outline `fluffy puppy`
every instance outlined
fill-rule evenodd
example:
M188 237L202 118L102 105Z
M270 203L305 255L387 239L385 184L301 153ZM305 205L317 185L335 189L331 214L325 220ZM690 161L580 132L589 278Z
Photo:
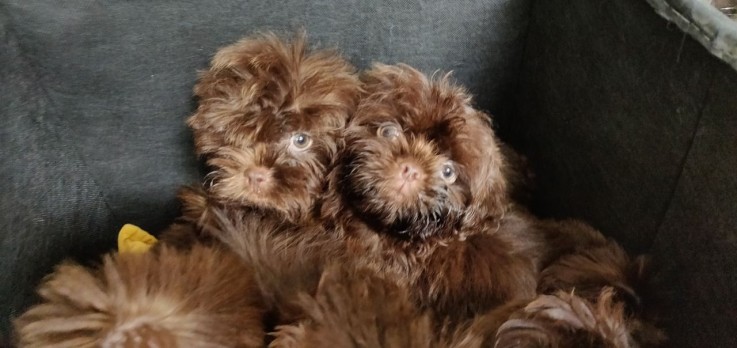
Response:
M197 152L207 158L207 162L212 168L210 193L217 199L230 203L253 206L277 213L289 221L298 221L309 214L317 196L322 192L324 179L339 148L340 134L359 100L360 84L352 66L333 51L306 52L304 36L287 45L270 34L253 39L247 39L222 49L215 55L210 69L202 75L194 90L200 101L197 111L187 122L193 130Z
M19 347L213 347L257 347L263 345L263 330L261 322L253 318L261 318L260 299L256 296L243 296L244 293L255 294L255 282L249 277L250 271L237 256L217 249L195 245L189 252L163 246L157 253L129 254L110 254L105 257L100 268L92 269L71 263L60 264L37 290L44 302L31 308L14 322Z
M633 322L626 317L623 304L614 300L614 292L612 288L604 287L594 301L590 301L571 293L559 292L553 295L541 295L522 309L512 314L511 318L499 328L494 346L499 348L514 347L588 347L625 348L640 347L630 334Z
M489 116L471 107L471 97L460 87L453 84L448 77L429 78L407 65L378 65L362 76L367 93L346 129L346 148L330 178L328 194L321 207L322 217L327 226L345 241L348 254L358 256L366 267L403 282L412 292L412 298L423 308L431 308L438 314L465 317L518 297L533 297L535 280L532 262L513 250L513 245L495 235L502 217L508 209L506 180L503 174L505 162L491 128Z
M656 327L657 321L657 298L652 291L653 275L645 255L631 258L615 241L607 240L597 245L583 245L560 257L540 273L538 292L545 294L554 294L561 291L574 292L580 298L597 306L603 302L602 294L607 293L607 305L620 307L624 312L627 333L637 345L649 347L661 345L666 339L664 333ZM615 313L608 317L603 311L599 317L612 321L618 320Z
M206 190L186 189L180 195L185 215L164 236L164 241L184 245L195 240L204 241L213 236L241 257L246 264L252 265L259 291L263 296L264 320L267 327L300 315L290 301L299 290L309 291L314 289L319 278L318 262L310 258L328 257L324 243L314 240L315 230L313 219L315 204L325 189L326 178L338 151L342 148L342 132L348 119L357 105L362 89L353 67L333 51L307 52L303 35L290 43L284 43L271 34L245 39L221 50L215 56L209 70L203 73L194 91L200 101L197 111L187 122L193 130L197 152L206 159L212 170Z
M80 298L73 301L59 296L44 297L43 309L64 305L65 310L85 320L100 317L105 326L92 322L93 329L85 330L85 323L77 324L82 328L61 326L55 332L44 324L54 319L57 313L33 310L19 322L20 337L39 337L50 329L53 340L59 337L101 343L101 332L124 330L129 337L139 336L164 345L174 345L183 333L192 330L199 340L185 345L193 345L210 340L213 344L238 345L235 328L259 337L251 341L263 344L263 327L273 302L260 296L271 286L251 268L242 266L247 250L241 250L233 256L224 250L201 256L201 262L219 265L223 270L195 267L184 261L162 261L174 253L168 246L181 248L184 255L200 253L202 241L213 240L207 231L220 228L207 207L223 205L244 222L238 231L229 230L230 235L253 234L271 248L255 254L264 262L245 262L252 265L267 264L269 253L290 242L268 239L283 228L287 229L308 222L315 202L324 188L325 177L340 146L340 134L359 97L360 84L350 65L336 54L326 51L307 53L303 36L288 44L269 34L248 38L221 50L214 57L210 69L203 73L194 90L200 102L197 111L187 122L194 131L196 149L213 169L206 190L185 189L180 194L184 209L183 217L161 236L154 253L141 257L151 262L127 262L129 256L121 255L106 261L103 274L122 266L129 272L118 277L128 292L142 295L135 297L118 295L117 288L91 281L78 285L79 294L86 288L98 295L112 297L116 305L104 307L104 315ZM177 314L184 311L180 319L152 329L127 323L147 323L150 318L159 318L159 312ZM54 279L73 279L63 267L53 275ZM233 306L240 316L225 316L229 309L217 306ZM165 265L155 269L161 275L151 274L149 263ZM204 281L223 281L216 286L197 286ZM149 306L146 294L163 300ZM248 281L248 288L231 279L236 276ZM238 306L243 301L254 305L254 309ZM196 312L189 313L190 303L197 305ZM220 326L208 332L202 330L216 324ZM30 328L43 327L36 336ZM122 316L128 319L123 322L111 320ZM240 246L249 250L257 243ZM156 276L173 276L159 281ZM148 275L137 279L136 274ZM240 259L232 262L224 258ZM235 275L223 274L231 270ZM52 284L43 289L54 289Z
M216 203L269 215L288 223L302 224L311 219L315 202L324 190L325 178L341 145L341 132L360 99L361 85L353 67L335 52L328 50L308 52L303 34L288 44L270 33L244 39L217 52L208 70L202 73L194 89L199 104L196 112L187 121L194 134L196 152L205 158L211 169L205 194L195 189L186 190L179 196L186 211L181 223L191 226L192 221L201 219L207 205ZM161 239L178 243L191 239L192 228L174 225Z
M645 257L630 258L616 242L607 239L589 225L573 220L561 221L542 221L537 223L548 238L547 250L553 257L540 273L538 291L542 295L511 315L510 320L501 327L497 335L497 346L554 347L657 347L664 342L665 336L655 325L657 318L654 311L656 304L649 290L649 283L652 279Z

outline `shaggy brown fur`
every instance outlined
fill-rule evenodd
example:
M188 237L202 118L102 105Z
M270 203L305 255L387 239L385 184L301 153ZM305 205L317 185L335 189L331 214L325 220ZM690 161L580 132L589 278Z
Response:
M224 251L196 245L188 252L164 247L157 253L131 254L113 254L106 256L100 268L91 269L70 263L61 264L45 281L38 290L44 302L33 307L14 322L19 347L152 347L255 347L263 345L264 334L261 322L253 319L261 317L260 298L243 294L256 294L254 281L248 276L250 272L237 256Z
M141 337L166 347L187 341L183 346L256 346L262 344L264 319L275 303L286 302L277 290L289 288L272 285L275 280L266 276L268 261L276 261L284 240L271 237L283 228L286 235L293 224L309 221L316 200L324 189L325 177L340 146L340 134L359 97L360 83L347 62L332 52L307 53L303 36L288 44L269 34L246 39L219 51L195 88L201 105L188 122L194 132L197 152L205 157L213 168L208 189L184 188L179 197L183 204L183 216L163 234L153 253L139 256L122 255L106 259L101 276L79 267L63 266L42 289L45 302L18 320L21 341L32 347L36 342L69 341L96 344L116 339ZM221 248L207 232L218 225L208 208L223 204L247 225L238 226L237 234L247 234L254 244L240 245L237 258ZM61 315L73 317L72 326L49 327ZM277 265L282 273L308 278L309 273L290 272L286 261ZM56 287L80 280L75 293L55 294L67 289ZM85 298L77 295L95 294L98 302L87 303ZM96 277L118 277L102 284ZM258 254L250 258L243 257L246 249ZM100 303L98 298L110 298L113 304ZM184 250L177 254L169 246ZM270 294L268 299L261 298L262 293ZM233 236L237 232L224 226ZM287 277L277 279L288 284ZM257 271L242 264L258 267ZM255 245L264 246L256 252ZM229 245L238 246L232 239Z
M311 219L315 202L324 190L325 179L342 144L341 134L361 95L361 85L353 67L334 51L307 52L304 34L286 44L271 33L247 38L218 51L211 63L210 69L202 73L194 91L199 100L198 110L187 122L194 132L196 152L205 158L212 171L208 176L207 193L203 194L196 189L187 189L179 195L186 212L180 221L162 235L162 241L186 245L186 241L203 237L190 226L193 221L203 223L207 217L201 216L207 205L221 204L271 215L286 222L302 224Z
M419 313L408 297L408 292L396 283L380 277L373 271L350 269L335 264L324 273L314 296L302 295L299 304L304 308L307 318L297 325L279 326L271 347L430 347L435 336L429 316Z
M502 218L499 228L494 234L510 250L528 256L540 276L539 292L556 296L560 291L576 293L577 301L600 307L597 320L609 323L620 322L627 325L618 328L632 341L644 346L653 346L662 341L662 333L653 326L654 318L647 312L653 303L642 297L648 293L642 284L650 277L645 273L644 258L631 259L616 243L607 239L598 231L579 221L573 220L556 221L552 220L539 220L520 210L512 209ZM525 347L548 347L548 343L566 348L566 343L558 345L554 342L591 342L589 346L596 346L611 339L605 332L591 331L577 331L581 328L550 320L536 321L537 330L516 330L505 338L504 344L525 342ZM517 319L529 304L529 299L521 297L493 307L489 312L475 315L471 321L464 323L470 327L463 332L466 338L472 338L474 342L481 342L482 346L492 346L498 328L512 317ZM607 303L600 303L603 290L608 288ZM619 310L625 314L617 316ZM505 324L514 327L514 323Z
M447 77L431 79L409 66L377 65L363 76L367 94L346 129L346 149L339 164L330 176L329 194L322 206L323 218L327 225L345 240L348 253L362 259L366 267L403 281L413 292L413 299L422 306L434 309L442 316L449 315L464 317L517 297L533 297L535 287L534 271L531 261L515 253L512 245L495 235L500 219L508 208L505 178L502 173L505 163L489 123L488 116L474 109L470 103L470 96Z
M656 328L657 321L657 301L651 290L653 278L646 258L642 256L632 259L615 241L605 240L595 244L581 245L559 258L541 272L538 289L540 293L553 294L561 291L570 293L575 292L576 296L597 306L601 305L603 292L608 290L607 303L622 309L625 315L627 333L633 342L640 346L657 346L665 341L664 333ZM587 230L598 232L586 225L579 223L578 227L581 232ZM618 320L616 316L608 318L605 312L601 312L599 318L614 321Z
M598 231L586 224L575 220L556 221L514 217L511 213L499 231L510 240L517 238L518 248L532 254L538 267L542 268L539 279L538 290L543 295L511 314L511 319L503 325L498 334L497 347L622 347L657 346L664 341L663 333L654 327L653 304L648 295L647 282L651 277L646 271L646 260L642 257L631 259L617 243L607 239ZM489 325L487 334L499 326Z
M306 314L306 319L298 324L280 326L274 334L275 338L270 347L288 348L321 347L465 347L481 347L484 337L475 334L473 325L452 329L448 327L437 329L430 315L419 311L409 297L409 291L398 282L380 276L375 272L365 269L356 269L352 264L329 266L321 278L315 296L301 295L300 303Z
M542 271L540 276L539 291L543 293L551 293L558 290L571 291L575 290L577 295L591 301L595 300L604 286L609 286L617 289L617 293L622 296L621 300L627 300L636 307L641 301L634 287L643 276L645 261L642 257L632 260L619 245L612 241L606 241L598 245L583 246L562 256Z
M623 304L614 300L614 289L605 286L593 301L588 300L571 293L559 292L553 295L541 295L521 310L514 313L509 320L502 325L498 331L495 346L499 348L516 347L593 347L622 348L639 347L630 334L634 322L626 317Z
M213 58L210 69L202 74L194 90L200 102L197 111L188 121L194 133L196 151L205 157L212 168L210 193L217 199L228 203L256 207L275 212L292 222L299 221L310 214L316 197L322 192L325 177L340 146L340 134L359 100L361 88L353 67L333 51L307 52L303 35L287 45L271 34L245 39L222 49Z
M236 209L212 207L208 207L208 214L212 215L214 224L204 227L206 231L215 237L240 256L244 263L251 266L267 315L265 319L269 330L274 325L293 322L303 317L303 310L295 301L300 293L313 294L326 264L342 260L345 254L340 243L338 243L318 225L297 226L284 224L270 216L261 216Z
M267 327L300 315L291 302L299 291L313 291L319 278L321 263L311 259L329 256L324 244L310 236L315 203L325 189L326 177L342 144L342 132L349 116L354 110L362 91L361 86L352 66L333 51L307 52L304 35L288 44L269 34L246 39L220 50L213 59L210 69L202 74L194 92L199 98L199 110L187 121L194 131L196 151L206 158L213 171L208 175L209 185L206 190L186 188L180 193L184 214L162 237L163 242L186 248L196 241L209 243L215 237L240 256L244 262L252 267L259 295L263 295L264 321Z

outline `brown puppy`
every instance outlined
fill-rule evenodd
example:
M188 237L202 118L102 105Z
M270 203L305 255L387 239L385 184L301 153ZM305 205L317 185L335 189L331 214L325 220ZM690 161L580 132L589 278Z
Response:
M651 279L645 257L630 258L616 242L607 239L598 231L586 224L573 220L559 221L537 221L538 232L547 238L543 252L547 252L548 259L540 262L546 264L539 277L538 292L542 295L511 315L511 319L501 327L497 335L497 346L533 347L653 347L662 344L665 339L664 334L654 326L656 322L653 299L649 291L648 283Z
M254 318L261 318L260 299L256 296L243 296L244 293L257 294L255 282L249 277L250 271L234 254L211 248L196 245L188 252L162 246L158 253L127 254L112 254L105 257L101 268L93 269L70 263L61 264L44 282L38 291L44 302L33 307L15 321L17 342L20 347L210 347L258 347L263 345L262 323Z
M588 347L624 348L639 347L630 334L632 322L626 318L623 304L614 301L614 290L606 286L593 302L587 300L572 293L559 292L553 295L541 295L522 309L512 314L510 319L501 326L498 331L495 346L499 348L514 347Z
M517 297L531 298L534 294L535 278L532 261L515 253L514 245L496 236L500 220L508 209L506 181L502 173L505 165L487 115L474 109L470 103L471 98L463 89L451 83L448 77L431 79L407 65L378 65L364 74L364 87L368 94L362 101L346 129L346 148L330 178L329 195L322 204L323 219L328 229L345 242L348 254L358 256L364 266L401 282L412 291L412 299L423 308L430 308L441 316L466 317Z
M507 205L504 173L506 168L490 129L483 122L483 116L468 105L468 96L445 80L431 81L409 67L378 66L365 76L367 95L347 129L346 148L342 162L331 175L331 193L322 206L326 224L335 228L336 235L346 241L349 254L356 254L361 265L396 283L396 287L413 292L406 297L441 316L449 316L453 319L473 318L460 340L442 341L442 337L425 333L413 333L412 324L400 334L385 332L392 338L373 336L392 318L405 318L402 322L419 324L424 315L409 311L399 295L390 302L380 296L367 302L341 292L319 295L304 304L309 319L297 326L284 326L276 343L292 346L311 346L333 342L370 342L384 339L428 345L452 345L456 342L492 342L497 328L514 312L524 307L533 295L538 271L545 267L543 291L557 290L556 281L568 281L567 286L589 288L595 304L604 286L616 286L628 299L638 295L625 282L609 277L611 272L596 275L596 271L609 267L616 270L623 265L618 258L627 255L597 231L582 223L574 221L541 221ZM591 250L613 252L616 257L591 261L602 263L582 270L575 278L553 276L568 265L565 260ZM354 289L355 279L326 277L320 288ZM380 318L376 321L359 319L366 316ZM595 339L599 333L586 332ZM324 306L340 306L330 311ZM607 320L605 310L599 319ZM625 305L616 302L617 309Z
M538 289L542 294L555 294L560 291L573 292L579 297L595 306L602 306L602 302L606 302L605 306L618 306L624 311L625 327L627 333L638 346L653 347L661 345L666 339L664 333L656 327L658 321L657 312L657 297L652 291L653 274L646 257L642 256L631 258L615 241L607 240L601 243L578 245L575 249L561 256L541 272ZM605 311L599 314L599 320L618 321L616 313L609 314ZM581 229L586 228L595 231L591 226L581 225ZM606 300L601 296L608 292Z
M290 43L285 43L271 33L245 39L218 51L212 61L210 69L202 73L194 91L199 100L198 110L187 122L194 132L196 152L205 158L212 171L208 176L206 192L196 189L185 189L180 194L185 213L179 224L162 234L162 241L185 245L192 237L201 238L201 232L191 229L192 222L206 223L207 217L202 216L207 205L216 203L269 215L289 223L302 224L311 219L315 202L324 190L325 178L341 145L341 133L360 96L361 86L354 69L348 62L333 51L307 52L304 34Z
M503 348L508 347L606 347L610 348L659 347L665 342L665 334L640 317L628 312L626 303L617 299L617 289L605 286L600 289L598 295L592 299L579 296L574 292L567 293L562 291L549 295L541 295L521 309L512 313L507 321L498 328L495 347Z
M200 99L198 110L187 122L193 130L197 152L206 158L213 171L208 176L210 184L204 193L191 190L181 195L186 210L185 217L214 234L255 269L255 277L264 296L269 321L280 322L293 315L288 299L299 290L314 288L320 273L311 268L318 265L306 259L312 255L328 256L314 251L309 231L313 230L316 203L324 192L327 176L342 145L342 133L350 115L354 112L362 91L360 82L352 66L333 51L307 52L304 36L287 45L270 34L241 41L218 52L214 58L210 70L203 74L194 91Z
M205 190L185 189L179 194L184 208L184 216L161 237L164 242L186 247L194 241L207 241L214 236L226 245L252 267L266 316L262 317L268 329L274 323L288 321L302 313L289 302L300 291L310 291L316 287L321 263L311 259L330 256L323 245L311 236L315 204L325 189L326 177L342 144L342 132L360 97L361 85L350 64L333 51L308 52L303 35L288 45L270 34L240 41L219 51L212 61L211 68L202 75L194 90L200 102L197 111L188 121L194 133L196 151L206 159L213 171L208 175L209 184Z
M213 169L207 189L184 189L180 195L184 208L183 217L161 236L153 254L145 256L155 261L168 256L168 245L195 253L199 249L198 242L213 240L208 231L217 230L228 236L248 234L250 239L262 242L241 244L242 250L234 251L246 265L260 266L277 259L271 253L281 252L284 245L293 246L289 238L270 238L290 229L310 221L314 203L324 189L323 185L335 153L339 150L342 129L359 98L360 84L350 65L334 53L326 51L307 53L303 36L288 44L271 35L263 35L243 40L218 52L209 70L203 73L195 89L201 105L188 122L194 131L197 152L205 157ZM180 297L178 278L165 276L162 281L146 278L133 278L133 273L147 274L149 265L144 262L127 265L123 255L107 262L108 268L123 267L133 268L120 282L133 281L130 292L145 291L165 300L154 306L143 306L139 297L116 297L117 304L102 315L81 298L73 301L57 296L44 298L44 308L64 307L84 318L100 316L109 331L132 330L127 334L150 337L151 341L168 345L183 332L192 330L191 323L219 321L222 329L227 331L237 327L263 345L263 323L281 298L277 286L281 284L266 277L263 268L244 267L235 261L221 264L249 282L249 287L233 286L233 296L241 296L227 308L243 316L222 316L218 307L209 307L208 303L221 304L220 292L227 290L210 287L188 294L196 298ZM53 335L41 336L40 341L71 338L81 341L99 342L98 323L94 322L77 322L75 327L59 326ZM132 326L110 319L129 314L132 322L144 322L150 317L156 318L160 310L173 316L193 319L172 322L153 331L146 326ZM194 286L220 273L194 266L176 273L177 267L171 266L170 272ZM33 311L17 324L20 336L25 337L48 318L54 318L55 313ZM218 245L218 252L198 256L203 262L220 264L220 259L235 257ZM234 225L221 225L211 211L221 204L228 218L238 219ZM220 338L209 337L212 341L239 345L233 332ZM194 317L186 316L189 302L201 305ZM57 283L48 283L44 291L65 291L54 287ZM290 269L285 257L284 264L274 265L277 269ZM53 276L73 279L61 270ZM225 282L218 284L227 289L229 277L221 276ZM115 288L102 287L96 292L105 293ZM195 330L203 341L208 333ZM91 287L96 283L85 284L80 289ZM308 270L299 268L307 279ZM240 306L244 301L255 308ZM221 335L221 331L212 330L212 335ZM316 271L314 283L320 278ZM255 251L256 245L265 247Z

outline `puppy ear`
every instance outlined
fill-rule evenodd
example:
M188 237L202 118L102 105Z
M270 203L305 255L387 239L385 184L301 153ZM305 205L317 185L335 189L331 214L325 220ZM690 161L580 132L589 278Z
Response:
M412 88L409 92L415 92L417 86L429 86L429 79L420 71L406 64L388 65L380 63L374 63L371 69L365 72L361 76L361 80L364 84L364 89L371 94L384 91L388 93L398 93L397 88L401 89Z
M218 145L223 144L223 137L235 134L252 134L253 130L264 128L262 123L271 121L271 117L244 117L244 115L257 115L265 108L276 110L281 99L288 93L291 76L295 74L291 66L291 62L301 62L305 54L305 37L298 37L290 43L285 43L272 33L266 33L243 39L218 51L213 58L209 69L201 73L194 89L194 94L199 100L198 110L186 121L194 133L196 151L200 154L207 154L217 149ZM272 98L263 98L268 89L272 91ZM250 132L242 132L240 128L244 128Z
M467 122L468 135L466 151L471 154L468 172L470 189L473 195L470 212L468 218L474 221L490 216L499 217L504 214L508 207L509 201L507 191L507 180L504 175L503 169L506 164L498 142L493 133L490 122L490 116L482 112L471 109Z
M343 179L346 166L340 159L336 166L329 171L326 182L326 187L323 199L318 202L319 206L317 210L319 213L321 220L327 222L335 222L343 212L344 205L341 202L341 197L343 193L342 189L344 188Z
M178 190L177 197L181 204L182 215L187 219L193 221L197 221L205 212L209 204L207 195L201 186L183 186Z

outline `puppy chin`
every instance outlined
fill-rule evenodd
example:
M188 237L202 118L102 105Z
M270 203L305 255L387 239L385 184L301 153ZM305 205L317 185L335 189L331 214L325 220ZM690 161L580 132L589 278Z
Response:
M459 196L452 196L442 180L434 173L433 167L440 160L434 155L411 157L405 155L401 157L392 154L388 151L373 151L376 157L371 161L356 160L350 165L343 184L350 192L349 200L355 211L372 224L378 224L377 230L385 231L405 239L424 239L432 235L443 235L450 231L440 226L445 224L451 227L460 217L464 199ZM356 149L357 153L371 149Z
M413 192L403 193L391 186L393 183L387 184L379 181L376 185L362 188L353 188L354 192L359 192L352 199L357 213L366 221L376 226L376 230L391 234L400 239L424 239L432 235L437 235L446 230L438 227L441 222L440 216L445 222L454 220L446 207L428 196L422 189L415 188Z

